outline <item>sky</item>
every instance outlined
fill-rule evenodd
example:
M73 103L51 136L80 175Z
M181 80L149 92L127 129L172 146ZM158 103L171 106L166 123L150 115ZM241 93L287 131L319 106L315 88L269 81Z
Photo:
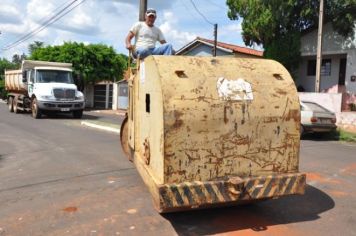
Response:
M101 43L113 46L118 53L128 54L124 42L127 34L132 25L138 21L139 5L140 0L86 0L81 4L55 23L49 26L28 40L8 50L2 49L17 40L34 29L73 0L1 0L0 11L0 57L11 59L13 54L28 54L27 48L29 44L35 41L41 41L48 45L60 45L68 41L82 42L86 44L95 43ZM160 27L167 41L171 43L176 50L195 39L197 36L213 40L213 26L206 21L193 7L192 1L209 22L218 24L218 41L244 46L241 35L241 21L231 20L227 17L227 11L226 0L148 0L148 8L155 8L157 12L156 26ZM73 6L82 1L78 0Z

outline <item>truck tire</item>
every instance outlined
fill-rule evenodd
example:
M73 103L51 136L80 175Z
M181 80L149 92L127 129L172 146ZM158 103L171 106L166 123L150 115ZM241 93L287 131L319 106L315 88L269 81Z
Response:
M83 114L83 110L76 110L74 111L73 112L73 117L76 119L81 119Z
M13 100L13 112L17 114L21 111L18 109L18 99L16 98L14 99Z
M32 117L36 119L37 119L41 118L42 114L42 110L41 112L40 108L38 108L37 99L35 98L33 98L31 105Z
M14 112L13 101L13 97L9 96L11 97L8 97L8 108L10 112Z

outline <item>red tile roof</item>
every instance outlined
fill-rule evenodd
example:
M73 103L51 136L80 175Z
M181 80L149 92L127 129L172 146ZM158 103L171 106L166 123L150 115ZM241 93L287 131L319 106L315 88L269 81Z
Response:
M223 48L231 50L235 53L241 53L258 56L261 57L263 56L263 51L261 51L244 47L239 46L231 44L219 42L218 40L217 45L217 46ZM214 44L214 42L215 41L206 39L199 37L197 37L196 40L199 40L210 44Z

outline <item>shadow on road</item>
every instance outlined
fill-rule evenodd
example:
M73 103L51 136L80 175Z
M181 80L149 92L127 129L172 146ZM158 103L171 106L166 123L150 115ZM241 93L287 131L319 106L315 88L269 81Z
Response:
M255 231L265 231L271 226L283 224L315 220L318 219L320 214L334 208L335 204L332 198L320 190L307 184L305 196L290 196L274 200L270 200L248 205L195 211L164 214L162 215L171 223L178 235L208 235L248 229Z
M43 119L57 119L61 120L65 119L72 120L80 120L78 119L74 119L72 115L72 113L63 113L57 112L59 113L49 112L51 113L46 113L40 118ZM83 120L97 120L101 118L99 116L86 114L84 113L82 117ZM31 113L29 112L22 112L17 115L31 116Z
M320 133L315 133L305 134L300 138L303 140L320 141L338 141L339 139L339 134L335 132L330 132L332 133L324 133L326 134Z
M81 120L73 118L72 113L52 113L54 114L49 113L49 114L43 116L42 119L60 119L77 120ZM84 120L96 120L101 119L97 116L93 115L83 114L82 118L81 119Z

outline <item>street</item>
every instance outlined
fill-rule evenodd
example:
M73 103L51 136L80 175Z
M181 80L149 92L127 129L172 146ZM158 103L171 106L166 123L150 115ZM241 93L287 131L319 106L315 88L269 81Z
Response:
M356 235L356 185L356 144L327 140L319 140L310 136L301 142L300 163L300 171L307 173L307 187L305 195L288 197L240 206L159 215L153 207L150 195L132 163L128 161L121 150L118 134L103 131L80 125L83 120L104 120L120 124L122 117L115 115L106 115L102 113L85 112L81 120L77 120L65 115L35 120L28 114L16 114L8 112L6 104L0 102L0 236L7 235L213 235Z

